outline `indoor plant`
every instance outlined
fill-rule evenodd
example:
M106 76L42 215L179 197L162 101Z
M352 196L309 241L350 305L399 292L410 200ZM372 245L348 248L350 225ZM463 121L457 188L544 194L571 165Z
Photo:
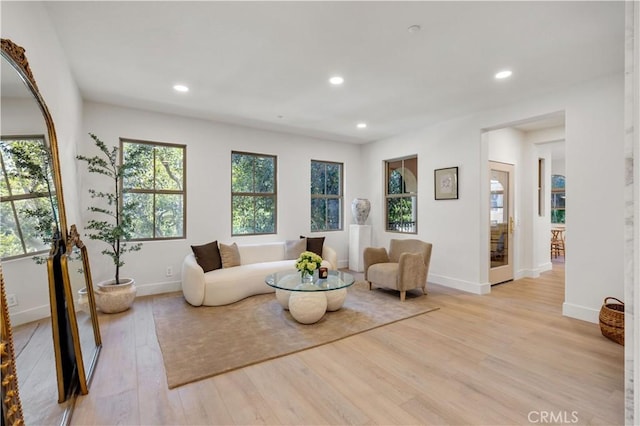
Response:
M296 269L301 273L301 279L302 283L312 281L313 273L321 266L322 258L318 255L309 251L304 251L296 261Z
M125 201L122 196L122 185L124 180L139 173L141 160L134 153L119 164L118 159L119 147L108 148L96 135L89 133L96 146L100 150L100 154L92 157L80 155L76 159L85 161L89 172L106 176L110 179L110 189L106 191L88 189L92 199L96 200L96 204L87 208L100 216L96 219L90 219L84 229L90 231L87 235L89 239L105 242L107 246L101 253L110 257L115 267L114 279L97 284L96 297L97 306L104 312L111 313L124 311L130 307L136 295L136 290L133 278L120 278L120 269L124 264L123 257L126 252L140 251L142 243L129 243L132 233L132 220L137 204L131 200Z

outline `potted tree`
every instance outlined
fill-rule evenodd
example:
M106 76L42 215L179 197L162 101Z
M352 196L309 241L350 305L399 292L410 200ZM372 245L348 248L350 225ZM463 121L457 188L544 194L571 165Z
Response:
M107 176L110 180L110 190L104 191L89 189L90 197L96 201L95 205L88 207L89 211L99 215L97 219L90 219L85 227L89 239L104 242L107 246L101 253L111 258L115 268L114 278L97 284L95 292L97 306L105 313L117 313L129 309L136 295L136 289L134 279L120 277L120 269L124 264L123 257L126 252L140 251L142 243L130 243L132 235L132 219L138 204L131 200L124 200L122 193L122 184L125 179L135 176L140 173L141 158L134 152L119 164L118 157L119 150L117 146L110 149L96 135L89 133L101 154L91 157L80 155L75 158L87 163L88 172Z

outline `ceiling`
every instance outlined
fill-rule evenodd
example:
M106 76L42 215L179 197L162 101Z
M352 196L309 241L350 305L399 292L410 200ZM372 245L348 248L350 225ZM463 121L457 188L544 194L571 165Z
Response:
M624 71L624 2L368 2L362 1L302 2L150 2L60 2L50 1L45 3L83 97L88 100L351 143L366 143L462 115L550 93L574 84ZM505 68L513 70L512 78L496 81L493 74ZM330 86L328 78L337 74L346 79L342 86ZM171 87L178 82L191 87L188 93L176 93ZM364 130L355 127L362 120L369 125ZM421 31L408 32L411 25L420 25Z

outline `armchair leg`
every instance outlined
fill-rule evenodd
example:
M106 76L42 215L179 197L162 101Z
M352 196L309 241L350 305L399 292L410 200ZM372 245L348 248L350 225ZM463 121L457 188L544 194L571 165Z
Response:
M406 293L406 291L400 291L400 298L401 302L405 301Z
M369 290L372 290L372 283L370 281L366 281L368 282Z

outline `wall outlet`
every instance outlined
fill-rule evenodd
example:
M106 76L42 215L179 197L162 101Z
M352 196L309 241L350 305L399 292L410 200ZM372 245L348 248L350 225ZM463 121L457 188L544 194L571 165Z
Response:
M18 304L17 298L15 294L8 294L7 297L7 301L8 307L10 307L17 306Z
M166 269L166 276L169 277L173 276L173 270L171 266L168 266Z

